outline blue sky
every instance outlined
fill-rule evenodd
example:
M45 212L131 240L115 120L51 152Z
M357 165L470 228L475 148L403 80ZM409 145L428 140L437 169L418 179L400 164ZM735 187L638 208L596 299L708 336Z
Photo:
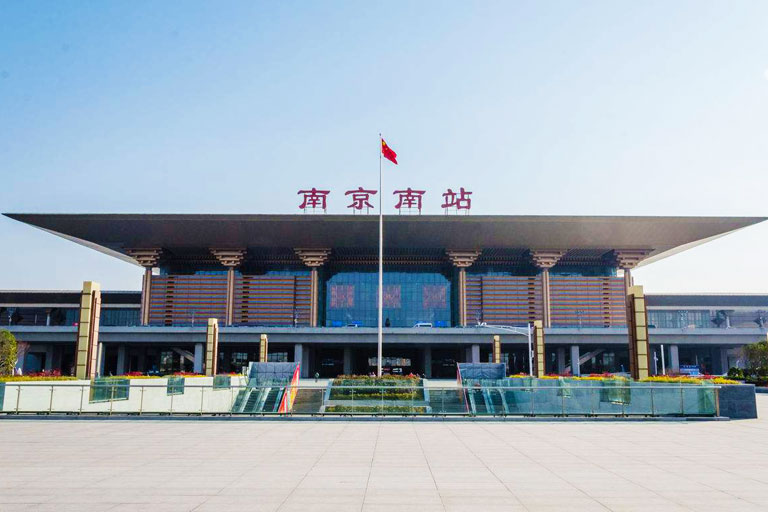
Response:
M448 187L472 189L475 214L768 215L768 177L768 3L763 1L619 2L595 2L6 2L0 3L0 212L129 212L298 213L296 190L313 186L331 188L330 212L345 213L343 191L361 186L377 188L379 130L398 153L401 166L385 170L385 201L394 187L426 188L425 213L440 213L440 193ZM77 288L84 279L98 280L107 289L139 289L140 269L2 217L0 221L0 288ZM635 278L651 292L768 292L767 222L638 270Z

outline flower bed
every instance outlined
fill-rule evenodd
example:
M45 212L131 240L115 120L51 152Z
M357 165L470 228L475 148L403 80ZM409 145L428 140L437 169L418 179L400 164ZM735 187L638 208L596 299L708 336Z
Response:
M330 400L359 399L412 400L423 400L423 383L420 377L414 376L384 376L380 378L365 376L341 376L333 380L330 396Z
M425 406L415 406L417 407L388 405L386 406L359 406L337 405L333 405L325 408L325 412L334 413L383 413L424 414L428 411Z

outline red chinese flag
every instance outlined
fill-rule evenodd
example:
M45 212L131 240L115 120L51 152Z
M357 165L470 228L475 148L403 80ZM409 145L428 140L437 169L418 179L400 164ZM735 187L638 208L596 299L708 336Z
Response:
M382 138L381 140L382 148L381 150L384 157L393 163L397 165L398 163L396 159L397 155L387 144Z

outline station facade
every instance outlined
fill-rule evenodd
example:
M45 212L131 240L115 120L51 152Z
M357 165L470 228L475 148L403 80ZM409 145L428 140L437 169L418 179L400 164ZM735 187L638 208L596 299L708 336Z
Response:
M199 371L203 363L208 319L216 319L221 333L216 356L220 372L236 371L258 358L259 342L264 333L269 337L269 361L301 361L303 376L370 373L376 366L378 218L364 215L74 215L6 214L13 218L145 268L139 292L103 291L101 297L99 373ZM493 335L501 335L502 357L510 373L528 372L528 339L503 329L540 322L547 339L544 360L547 373L629 372L627 292L633 284L633 269L758 222L760 218L656 217L443 216L385 216L384 241L384 370L393 373L416 373L432 378L455 378L456 362L490 361ZM768 296L647 295L652 372L691 370L718 374L739 363L739 347L766 337L764 314L768 309ZM70 374L76 362L75 339L79 318L80 292L0 291L0 325L7 326L29 347L22 363L26 372L52 368Z

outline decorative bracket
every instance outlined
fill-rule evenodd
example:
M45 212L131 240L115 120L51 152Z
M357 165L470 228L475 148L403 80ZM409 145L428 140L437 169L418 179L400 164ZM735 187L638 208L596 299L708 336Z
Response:
M163 249L157 248L134 248L132 249L126 249L126 253L136 261L141 266L147 268L152 268L157 266Z
M561 258L566 254L567 250L530 250L530 257L533 264L540 269L549 269L556 265Z
M454 266L460 268L466 268L471 266L481 254L481 251L468 251L446 250L446 254L451 261Z
M331 249L312 249L298 248L293 250L306 266L314 268L324 265L327 261L331 253Z
M630 270L635 268L652 250L640 249L633 249L631 250L613 250L613 257L618 267L624 270Z
M242 248L227 249L215 248L211 248L210 251L217 260L224 266L230 268L234 268L240 265L244 260L246 253L246 249Z

